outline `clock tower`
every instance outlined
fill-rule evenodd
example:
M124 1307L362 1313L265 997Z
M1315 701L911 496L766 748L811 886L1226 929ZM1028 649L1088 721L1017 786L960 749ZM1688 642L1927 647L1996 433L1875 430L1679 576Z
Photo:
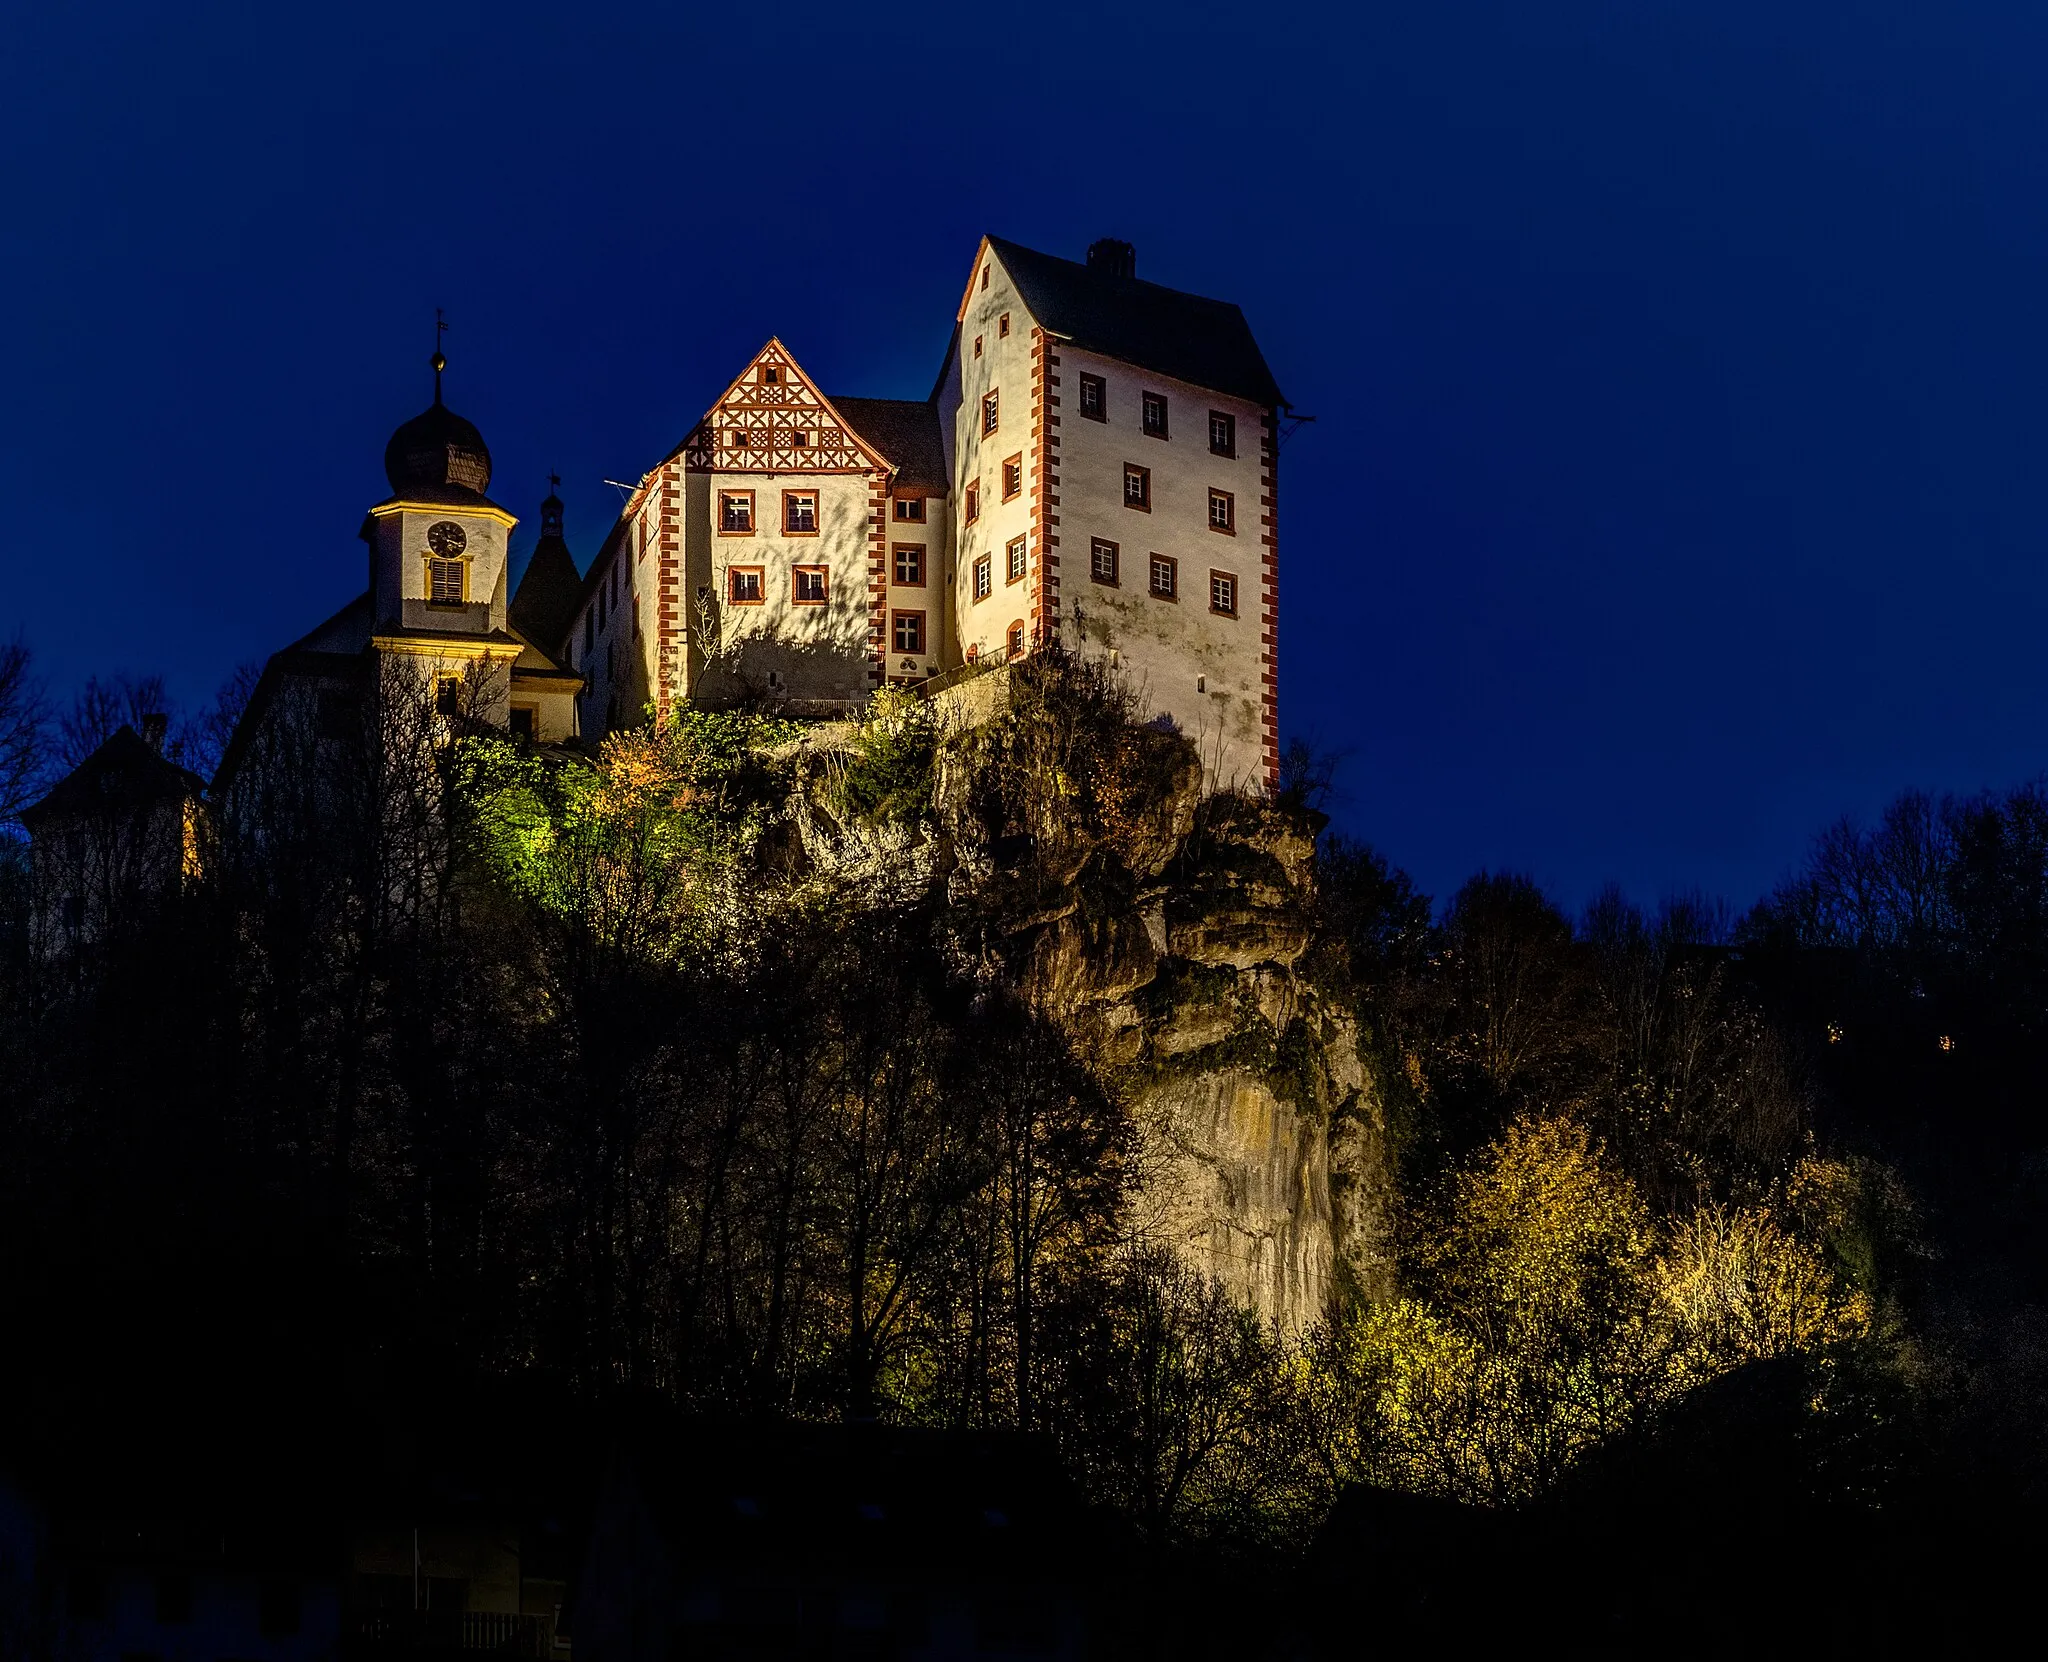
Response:
M436 383L433 405L395 430L383 458L392 495L371 508L361 533L369 546L374 627L379 637L453 637L464 643L513 642L506 628L508 538L516 517L487 497L492 459L477 427L444 406L441 383L446 361L437 350L432 360Z

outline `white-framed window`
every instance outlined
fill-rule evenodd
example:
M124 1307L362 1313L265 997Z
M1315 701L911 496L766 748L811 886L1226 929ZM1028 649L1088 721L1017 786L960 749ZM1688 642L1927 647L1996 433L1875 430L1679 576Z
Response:
M1211 570L1210 610L1217 615L1232 617L1237 616L1237 581L1234 574Z
M1090 571L1093 581L1109 586L1119 586L1120 544L1107 539L1095 538L1091 540Z
M1155 553L1150 558L1150 592L1154 597L1170 600L1178 599L1177 568L1177 559Z
M988 598L992 591L992 557L984 553L973 562L972 573L972 599L977 602Z
M992 389L984 395L982 403L982 432L984 436L994 435L999 429L1000 395L999 389Z
M1006 578L1008 582L1019 582L1025 577L1027 569L1027 545L1025 536L1020 536L1008 542L1006 550Z

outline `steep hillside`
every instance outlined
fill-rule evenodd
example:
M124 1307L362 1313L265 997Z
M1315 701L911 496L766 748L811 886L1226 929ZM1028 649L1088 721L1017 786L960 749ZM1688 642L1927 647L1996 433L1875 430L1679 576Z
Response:
M1078 671L1038 669L1027 679L988 678L963 697L810 739L789 814L806 862L827 881L875 884L898 897L927 891L956 962L1013 987L1069 1036L1078 1054L1128 1106L1144 1135L1136 1224L1285 1328L1306 1327L1338 1299L1392 1290L1392 1186L1381 1098L1350 1018L1304 971L1313 914L1315 813L1286 803L1201 794L1201 765L1179 734L1122 722L1113 694ZM900 777L893 793L860 781L890 768ZM889 768L871 767L876 746L890 747Z

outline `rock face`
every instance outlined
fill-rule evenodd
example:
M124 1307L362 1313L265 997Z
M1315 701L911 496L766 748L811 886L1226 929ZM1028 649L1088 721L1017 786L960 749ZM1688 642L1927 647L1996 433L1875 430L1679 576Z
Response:
M1052 904L1009 922L1009 957L1025 995L1060 1023L1130 1106L1145 1138L1139 1225L1286 1329L1311 1324L1337 1300L1392 1292L1392 1193L1382 1101L1350 1017L1317 989L1303 964L1310 944L1315 815L1221 796L1201 801L1199 772L1191 768L1136 839L1139 869L1094 874L1085 863Z
M1138 1225L1282 1328L1306 1327L1340 1300L1392 1292L1391 1180L1382 1097L1348 1013L1318 989L1309 970L1317 815L1269 803L1202 795L1201 769L1189 746L1168 755L1161 783L1123 823L1116 844L1024 835L978 804L973 751L949 746L938 753L932 813L915 836L864 833L799 805L805 857L857 882L886 869L944 893L941 915L957 934L958 957L1006 980L1070 1035L1077 1049L1129 1106L1143 1134Z

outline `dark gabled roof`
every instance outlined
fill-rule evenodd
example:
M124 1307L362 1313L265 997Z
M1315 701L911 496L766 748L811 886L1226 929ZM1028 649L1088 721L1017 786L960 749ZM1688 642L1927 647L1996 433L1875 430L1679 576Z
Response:
M284 653L301 652L356 653L367 649L374 629L371 591L365 590L304 636L283 649Z
M832 396L828 401L866 444L879 451L895 468L898 488L919 489L930 495L946 495L948 488L938 413L934 403L927 401Z
M1240 309L1234 304L1200 297L1135 278L1120 277L990 236L988 241L1038 324L1079 347L1198 386L1270 407L1286 403Z
M129 809L157 802L198 798L206 786L200 776L166 759L129 725L123 725L36 803L21 811L20 820L33 831L35 824L57 815L96 813L112 808Z
M520 644L521 650L510 666L511 677L519 680L542 679L562 679L576 682L580 686L584 678L577 672L564 666L560 647L544 647L515 623L508 622L507 635Z
M551 655L559 653L580 604L584 582L562 537L544 535L537 543L508 608L509 621L526 637Z

